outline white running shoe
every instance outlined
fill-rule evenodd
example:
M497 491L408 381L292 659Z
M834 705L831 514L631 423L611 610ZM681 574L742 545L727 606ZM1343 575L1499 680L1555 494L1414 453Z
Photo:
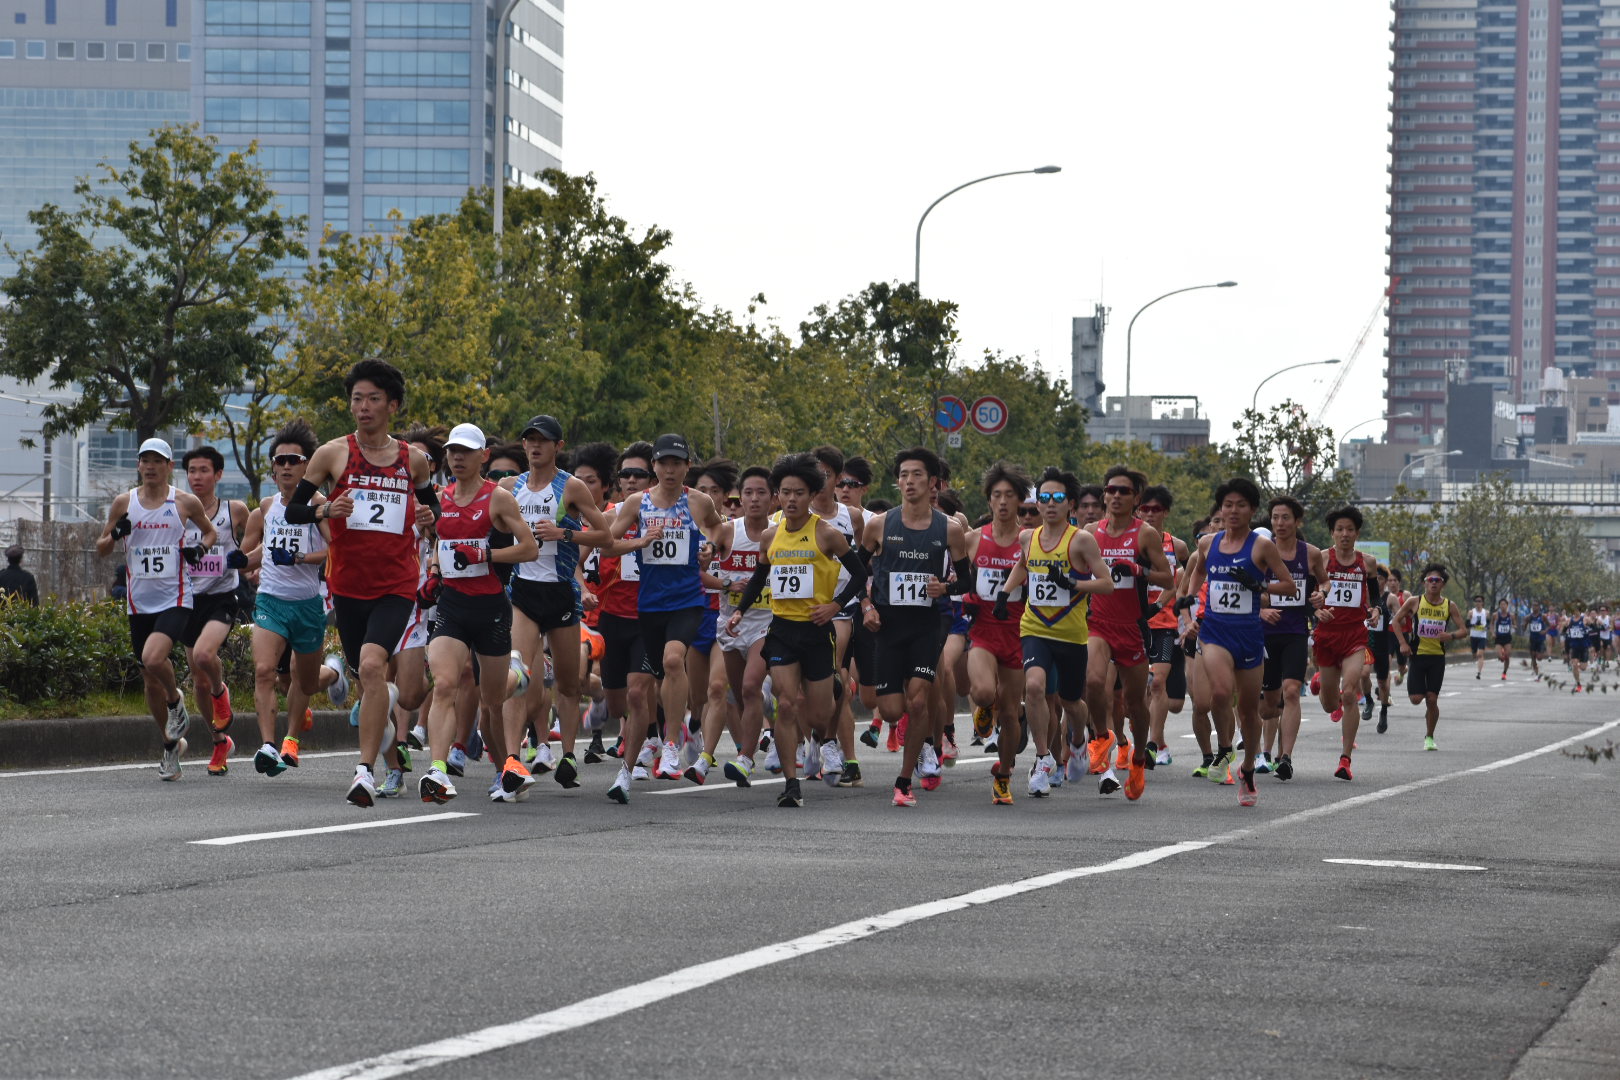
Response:
M184 736L188 730L190 719L186 706L183 693L177 702L168 706L165 733L165 742L172 743Z
M649 739L644 742L643 746L636 759L636 765L643 767L652 767L655 757L661 752L662 744L659 740Z
M1156 760L1156 765L1172 765L1172 755L1168 749L1161 749L1157 751Z
M936 750L931 743L924 743L918 763L917 772L920 777L936 777L942 774L941 764Z
M655 777L662 779L676 779L681 777L684 771L680 762L681 755L679 750L673 741L666 741L663 745L660 761L654 772Z
M1099 782L1099 795L1106 795L1112 794L1120 790L1121 786L1114 769L1111 765L1101 776Z
M809 780L820 778L822 771L822 759L819 740L812 734L808 739L801 743L798 752L798 761L801 778Z
M646 781L651 779L651 775L646 767L638 764L631 771L631 779L639 781Z
M1065 779L1070 782L1077 782L1086 774L1087 762L1084 754L1071 750L1070 756L1064 768Z
M702 785L705 781L709 771L710 761L706 755L699 754L695 761L685 769L684 776L694 784Z
M614 783L607 793L610 799L621 804L627 804L629 800L629 792L631 784L631 772L622 766L617 773Z
M326 654L322 665L333 670L336 676L335 680L327 690L328 697L335 708L341 709L347 704L350 688L350 683L346 673L346 668L343 658L337 654Z
M703 750L702 741L688 736L683 742L679 756L679 765L683 773L692 767L701 756Z
M754 764L750 757L740 756L725 765L724 770L725 776L741 788L747 788L751 786L750 779Z
M1269 755L1262 751L1257 756L1256 765L1254 771L1257 774L1269 774L1272 770L1270 762Z
M179 780L182 771L180 762L180 758L187 748L187 742L183 737L173 741L172 745L164 749L159 761L158 772L159 779L165 781Z
M1049 753L1045 757L1037 759L1037 763L1044 767L1047 774L1050 788L1054 789L1061 788L1065 782L1067 770L1072 766L1076 756L1071 748L1071 754L1069 764L1061 766L1058 764L1054 753Z
M534 750L534 757L529 766L533 774L543 775L551 771L555 764L554 754L549 743L542 741Z
M765 758L764 766L767 771L773 774L779 774L781 771L781 765L777 742L773 740L770 745Z
M1032 797L1041 798L1050 795L1050 775L1039 759L1031 765L1028 780L1028 794Z
M527 691L530 685L531 677L528 666L523 662L520 651L513 649L510 653L509 668L518 675L518 684L511 696L514 698L523 696Z
M831 740L822 744L820 751L820 769L822 777L827 785L836 787L844 768L844 757L837 740Z
M373 775L364 765L358 765L351 785L346 795L346 801L358 807L367 808L374 806L377 792Z
M443 771L432 768L418 781L418 792L422 802L444 803L456 797L457 793L448 775Z

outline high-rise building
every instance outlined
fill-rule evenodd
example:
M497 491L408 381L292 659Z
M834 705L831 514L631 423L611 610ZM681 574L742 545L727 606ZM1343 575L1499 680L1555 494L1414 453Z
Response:
M14 22L1 26L0 90L0 231L15 248L32 245L25 212L48 200L71 205L74 178L91 173L102 158L116 161L154 126L191 119L230 148L260 143L260 160L288 211L308 215L313 240L328 226L338 231L387 227L391 209L406 218L453 210L468 190L493 181L500 0L12 0ZM502 125L508 133L506 177L511 184L532 184L540 170L560 164L562 129L563 0L519 0L510 18L510 107Z
M1446 380L1488 383L1517 403L1536 403L1547 367L1604 379L1612 400L1620 401L1620 0L1394 0L1389 243L1388 412L1414 414L1388 423L1391 442L1426 443L1445 427Z

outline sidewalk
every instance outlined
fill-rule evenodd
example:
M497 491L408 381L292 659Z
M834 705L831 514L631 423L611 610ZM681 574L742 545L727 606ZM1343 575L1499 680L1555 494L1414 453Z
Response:
M1542 1035L1518 1062L1508 1080L1613 1080L1620 1075L1620 948L1616 948L1595 970L1564 1012Z

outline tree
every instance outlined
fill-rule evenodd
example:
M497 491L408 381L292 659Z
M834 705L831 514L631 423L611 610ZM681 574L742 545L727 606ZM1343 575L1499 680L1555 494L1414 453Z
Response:
M113 425L131 428L142 439L171 426L186 426L216 410L222 392L241 386L245 369L263 362L273 348L273 332L262 322L290 308L295 291L277 271L278 263L305 258L302 218L281 216L263 172L253 162L256 146L221 157L216 140L188 125L156 129L149 143L131 142L128 166L102 163L100 179L81 178L74 187L81 207L70 211L50 203L28 215L38 234L38 247L21 253L7 245L18 271L0 284L11 303L0 311L0 373L29 381L45 378L54 390L73 386L77 399L44 407L44 437L74 431L110 413Z
M1438 507L1423 501L1424 491L1408 491L1404 485L1397 488L1390 504L1365 509L1365 524L1362 535L1368 540L1383 541L1389 544L1389 566L1401 572L1406 588L1410 591L1417 591L1418 576L1424 564L1442 557L1435 533L1439 518Z
M285 396L294 384L298 371L283 354L292 330L287 320L277 319L269 328L272 333L266 338L270 348L257 356L244 373L244 403L220 401L218 417L206 427L207 437L227 442L231 457L250 489L252 502L258 502L270 467L269 458L274 448L266 442L281 423L292 415L286 407Z
M1277 494L1290 494L1303 504L1307 513L1302 534L1309 542L1323 546L1330 542L1322 517L1329 509L1354 501L1355 489L1353 476L1349 471L1336 468L1336 441L1330 427L1312 424L1304 408L1289 399L1262 413L1250 408L1232 425L1238 436L1220 449L1239 475L1253 477L1268 499Z

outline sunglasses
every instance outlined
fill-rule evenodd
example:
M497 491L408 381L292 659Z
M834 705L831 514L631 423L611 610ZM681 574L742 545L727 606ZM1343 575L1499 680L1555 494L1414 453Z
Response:
M1144 504L1139 507L1140 513L1156 513L1165 512L1165 508L1157 504Z
M1431 576L1424 578L1425 583L1444 583L1445 579L1438 576Z
M519 475L519 470L497 469L491 469L486 474L488 479L495 480L499 480Z
M649 470L641 468L627 468L619 470L618 477L620 480L627 479L648 478L652 475Z
M293 466L304 461L308 460L306 456L301 454L287 454L275 455L272 459L272 463L277 466Z
M1112 495L1127 496L1135 494L1135 489L1128 486L1115 486L1111 485L1104 488L1105 495L1114 496Z
M1057 503L1062 503L1067 501L1067 494L1063 492L1053 492L1051 493L1043 492L1037 494L1037 501L1042 504Z
M858 481L852 480L839 480L835 486L841 489L847 489L858 488L868 486Z
M1038 507L1021 505L1018 509L1018 514L1025 516L1038 515L1039 511Z
M739 497L728 497L725 501L726 506L741 506L743 500Z

